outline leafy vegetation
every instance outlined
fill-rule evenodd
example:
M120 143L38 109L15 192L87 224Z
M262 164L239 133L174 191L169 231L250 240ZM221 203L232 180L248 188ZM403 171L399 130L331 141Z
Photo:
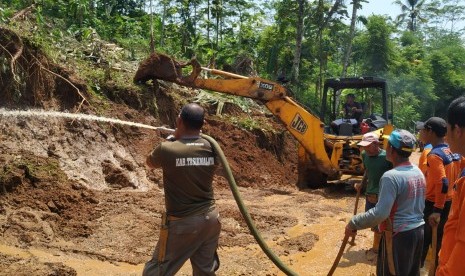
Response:
M11 178L15 176L24 177L34 181L51 179L55 179L60 182L64 182L67 178L66 174L61 170L57 160L53 159L48 159L45 161L40 158L33 159L26 157L21 157L23 158L16 159L10 162L1 169L0 170L0 184L4 187L7 182L12 182Z
M202 64L209 64L221 69L238 67L245 59L261 78L273 79L282 78L289 80L289 86L297 100L318 111L323 80L330 77L371 75L387 79L395 108L396 126L411 129L413 120L423 120L433 115L443 116L449 101L465 92L465 30L462 26L465 19L465 4L459 0L448 0L394 1L403 11L396 18L374 15L367 18L356 16L356 11L370 0L361 0L345 5L348 1L335 0L301 1L278 0L266 1L234 0L53 0L3 0L0 9L0 23L28 35L33 43L40 45L54 60L68 63L72 57L84 58L100 65L98 71L87 70L91 80L90 86L95 93L100 94L101 80L109 77L111 68L127 68L129 72L139 60L149 54L153 36L153 46L157 51L164 52L184 61L195 55ZM239 102L241 108L246 109L246 104ZM2 61L10 57L0 55ZM2 65L3 71L8 70L7 65ZM118 50L108 50L110 44L113 48ZM352 22L355 29L350 28Z

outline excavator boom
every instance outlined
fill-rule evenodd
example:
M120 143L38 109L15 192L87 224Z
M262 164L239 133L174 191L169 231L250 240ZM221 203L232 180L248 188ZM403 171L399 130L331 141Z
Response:
M207 89L213 91L236 95L256 99L265 102L284 98L287 94L287 90L283 87L277 84L264 79L258 78L257 77L251 78L245 77L240 75L234 74L219 70L213 70L203 67L201 68L214 74L231 77L228 79L211 79L196 78L190 86L196 88ZM182 85L186 85L186 83L181 83ZM237 78L231 78L233 76Z

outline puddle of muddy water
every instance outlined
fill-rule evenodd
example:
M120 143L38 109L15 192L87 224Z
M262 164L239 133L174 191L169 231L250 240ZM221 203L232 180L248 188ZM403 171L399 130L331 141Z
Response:
M290 263L289 267L299 275L327 275L339 250L343 238L345 225L352 214L345 212L341 212L334 216L324 217L319 218L315 223L309 224L298 224L288 230L286 233L290 238L300 236L310 232L318 236L318 239L311 250L307 252L300 252L281 258L286 263ZM376 254L367 251L372 247L373 233L369 230L361 230L358 234L355 240L355 245L347 245L343 255L334 275L375 275L376 271ZM318 202L319 205L324 205L345 210L351 210L349 207L354 201L341 199L337 200L323 199ZM300 216L306 216L305 210L302 210L300 215L298 210L295 215ZM275 272L278 275L286 275L276 269ZM363 211L363 203L359 207L359 212Z
M330 269L342 243L343 231L346 223L343 217L326 217L319 220L319 223L306 226L298 225L287 231L290 236L296 235L297 236L305 233L310 232L319 236L319 240L310 251L303 253L292 254L285 258L293 263L291 268L300 275L326 275ZM371 230L363 230L358 232L354 246L347 245L344 253L334 275L375 275L375 259L376 255L372 253L367 254L367 250L371 248L372 234Z
M298 275L326 275L330 269L342 243L345 225L352 216L349 210L352 210L354 202L353 198L346 198L332 199L322 198L318 199L318 205L330 210L348 210L346 211L338 211L333 215L331 211L321 218L316 218L314 223L300 223L303 221L308 221L308 204L301 208L292 209L292 216L297 218L301 222L286 230L285 235L290 239L304 236L311 232L318 237L312 249L306 252L292 251L286 256L280 256L282 262ZM358 231L354 246L347 245L344 253L334 275L375 275L376 271L376 254L369 251L372 247L373 233L370 229ZM288 195L271 195L262 199L264 205L286 205L282 202L290 200ZM271 267L269 275L286 275L275 267ZM274 241L266 241L269 245L277 243L283 239L282 237L275 237ZM357 212L362 212L365 204L361 203Z

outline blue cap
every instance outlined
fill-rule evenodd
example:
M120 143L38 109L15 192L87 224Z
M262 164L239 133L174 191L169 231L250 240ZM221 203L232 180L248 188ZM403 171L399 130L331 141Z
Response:
M400 129L396 129L390 134L388 138L389 142L394 148L402 150L402 151L411 152L415 151L416 142L416 138L413 134L406 130Z

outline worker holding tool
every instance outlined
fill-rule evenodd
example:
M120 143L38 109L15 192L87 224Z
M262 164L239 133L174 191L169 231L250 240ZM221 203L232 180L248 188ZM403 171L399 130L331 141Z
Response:
M437 117L431 117L422 124L417 124L417 128L420 129L420 135L425 142L432 145L432 149L427 156L426 181L426 194L424 214L425 226L424 242L421 265L423 268L429 248L432 243L433 229L436 233L437 239L435 240L436 246L433 253L434 269L437 264L437 255L441 247L441 243L443 234L443 229L448 217L453 193L452 185L459 176L461 163L461 156L456 153L452 153L449 147L444 141L447 130L447 125L444 119Z
M458 179L453 185L455 193L452 200L452 204L449 216L444 228L444 232L441 250L439 254L439 263L436 273L437 276L454 275L465 275L465 169L462 164L462 171ZM452 152L456 152L465 157L465 97L463 96L454 100L449 106L447 114L447 135L446 139Z
M366 212L354 216L346 226L345 236L354 236L357 230L373 227L379 225L380 231L383 233L378 253L377 266L377 275L419 275L423 238L423 228L424 222L423 218L425 183L423 174L418 167L412 164L409 160L410 155L415 149L416 140L413 134L405 130L398 129L393 131L388 138L388 144L386 148L386 159L393 164L393 169L384 173L380 180L380 188L379 199L375 207Z
M363 148L362 159L365 169L366 179L366 185L365 194L366 198L365 207L365 212L374 207L378 201L379 187L379 182L383 174L392 168L392 163L386 160L386 151L380 147L379 137L375 132L370 132L363 135L362 141L357 144ZM371 229L374 233L374 235L372 251L378 252L379 242L381 238L381 234L376 226ZM354 184L354 187L358 193L364 188L361 183Z
M204 122L204 109L199 105L192 103L184 106L176 120L176 129L170 141L163 142L156 147L147 158L147 165L151 168L161 168L163 172L163 180L164 184L166 213L162 217L162 222L159 239L152 258L144 267L143 275L175 275L185 262L190 259L194 275L215 275L215 271L219 268L219 259L216 251L221 228L218 211L215 207L215 202L212 184L215 169L217 164L215 154L209 142L199 136Z

